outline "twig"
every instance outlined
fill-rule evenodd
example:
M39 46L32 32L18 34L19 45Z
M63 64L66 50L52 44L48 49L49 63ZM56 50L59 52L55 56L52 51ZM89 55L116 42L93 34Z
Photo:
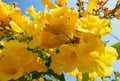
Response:
M120 4L116 5L116 6L112 11L107 14L104 15L103 18L111 18L109 17L114 16L115 13L120 6Z
M112 34L109 35L111 36L117 40L120 41L120 39Z
M110 0L106 0L102 6L100 6L100 8L96 10L96 14L99 10L100 12L100 9L104 8L102 7Z

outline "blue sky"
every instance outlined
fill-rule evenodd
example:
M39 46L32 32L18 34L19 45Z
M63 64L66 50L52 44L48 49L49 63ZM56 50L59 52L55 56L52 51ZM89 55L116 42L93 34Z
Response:
M12 2L18 2L18 7L21 8L23 14L25 14L25 12L26 8L32 5L35 7L37 12L40 10L44 11L42 10L44 10L44 6L41 4L41 0L1 0L7 3L12 4ZM112 19L112 26L111 24L112 29L113 29L111 33L115 36L119 38L120 40L120 20ZM108 43L108 45L111 45L119 41L117 40L110 35L105 35L107 36L103 37L103 40L110 40ZM114 7L117 0L109 0L109 3L105 6L108 6L112 9ZM120 61L116 62L113 64L114 69L115 67L115 72L117 70L118 71L119 70L120 72L120 67L119 69L120 65ZM75 7L75 5L77 1L78 0L70 0L68 4L69 7ZM75 81L75 79L74 78L70 78L68 75L64 75L67 77L68 81ZM52 0L50 1L54 1L56 0ZM89 0L84 0L87 1Z

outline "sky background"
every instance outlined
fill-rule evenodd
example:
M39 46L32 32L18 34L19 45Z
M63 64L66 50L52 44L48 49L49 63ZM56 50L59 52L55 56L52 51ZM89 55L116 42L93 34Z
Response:
M7 3L12 4L14 2L18 2L18 7L21 8L22 14L25 14L26 7L27 8L32 5L35 7L37 12L40 11L38 10L44 11L44 7L41 2L41 0L1 0ZM120 39L120 20L112 19L112 23L111 28L112 26L112 30L111 34L112 34L118 38ZM101 39L103 40L106 41L104 40L109 40L109 43L108 41L107 45L111 45L117 42L119 42L119 41L115 39L115 38L110 35L107 35ZM109 6L110 9L114 8L115 5L117 0L109 0L109 3L105 6ZM114 63L113 66L115 69L115 71L119 71L120 73L120 61L118 61ZM77 1L78 0L68 0L69 3L66 4L70 7L76 7L77 8L75 5ZM75 81L75 79L74 78L70 78L66 73L65 77L69 80L67 81ZM52 0L50 1L54 1L56 0ZM87 1L89 0L84 0Z

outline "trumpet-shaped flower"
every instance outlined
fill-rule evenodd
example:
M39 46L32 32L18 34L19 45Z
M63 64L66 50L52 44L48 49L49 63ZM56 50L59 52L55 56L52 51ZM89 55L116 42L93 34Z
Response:
M10 20L9 16L10 12L10 5L8 5L0 0L0 26L3 25L8 25L8 24Z
M31 47L36 47L40 46L41 42L43 29L41 28L36 24L37 25L33 24L27 28L26 31L29 36L33 38L30 42L29 45Z
M24 70L24 72L30 72L34 71L41 72L46 72L47 71L47 67L45 66L43 60L37 55L39 54L33 54L33 58L32 56L33 60L32 62L28 64L23 66Z
M63 68L62 70L61 65L56 57L56 54L53 52L50 53L51 57L51 62L50 66L53 71L59 75L61 75L63 72Z
M83 32L88 33L94 34L95 35L101 37L107 34L111 31L111 28L109 27L110 23L110 20L106 19L100 19L99 17L91 15L87 15L87 16L80 18L76 24L76 29ZM108 31L105 31L106 30Z
M114 48L110 47L105 47L103 42L97 37L91 37L91 39L87 39L87 42L81 41L79 42L81 43L69 44L65 44L64 46L64 44L59 47L59 53L52 55L51 53L52 61L51 66L54 72L55 71L56 73L65 72L63 71L68 72L72 71L76 68L78 68L79 72L83 73L85 72L92 73L90 72L95 72L99 75L97 76L108 76L113 72L113 68L111 67L111 63L115 61L116 60L118 55L116 50ZM106 59L111 59L109 60Z
M31 7L27 8L26 13L30 15L35 19L37 16L37 14L33 6L29 6Z
M30 21L29 17L22 15L21 10L19 8L15 8L10 14L9 17L10 15L11 21L15 23L14 26L16 24L18 27L25 31L27 30L25 29L28 29L30 25L31 21ZM12 26L13 27L13 24L9 24ZM14 29L15 28L13 28L13 29Z
M117 59L117 52L114 48L110 47L110 49L109 47L105 47L103 43L100 39L95 37L96 38L92 38L87 42L89 43L83 43L85 42L78 44L78 46L76 48L78 53L79 53L80 56L78 56L83 58L78 59L80 60L78 61L83 63L79 63L78 69L79 71L84 73L85 72L94 72L94 71L100 76L109 76L112 72L113 71L111 65L111 63ZM114 52L110 51L111 49L115 51ZM104 60L106 59L112 59L110 60ZM109 50L109 53L108 51Z
M16 58L9 56L4 56L0 61L0 81L7 81L11 79L14 79L15 80L22 76L24 71L22 67L20 66L19 62Z
M53 9L49 12L51 13L46 13L45 15L47 22L46 21L44 28L43 26L43 30L46 32L44 32L42 37L43 37L41 41L43 41L41 42L48 41L43 44L44 47L48 46L46 47L57 47L62 44L66 43L66 40L67 42L70 37L72 39L73 38L73 34L75 31L75 24L77 20L78 16L78 13L73 9L68 9L68 8L64 6L65 7L59 7L55 9ZM44 39L48 39L49 40L44 40ZM53 41L55 42L53 45Z
M34 71L43 72L47 71L46 65L45 67L43 60L36 54L31 53L33 52L27 50L28 45L24 42L21 42L21 43L16 40L12 40L8 42L4 41L3 40L2 44L5 48L1 51L4 51L2 52L5 57L10 57L16 59L19 63L22 68L23 68L24 72L29 72ZM11 68L13 67L15 66L11 66ZM0 62L2 61L1 59Z
M20 43L16 40L12 40L8 42L5 41L3 42L2 43L5 48L3 51L3 54L9 56L15 57L15 58L19 59L19 60L21 64L21 65L25 65L30 63L33 59L32 58L32 52L28 51L27 48L27 44L24 42Z
M67 37L65 35L61 34L59 34L57 35L49 32L43 31L41 38L40 48L49 48L58 47L62 44L63 44L68 41L69 41Z
M75 9L70 9L64 6L65 7L59 7L55 9L53 9L47 14L46 12L46 18L48 23L46 23L45 30L52 33L63 34L67 35L71 34L72 31L72 34L75 29L75 24L78 18L78 14Z
M56 56L56 57L58 61L61 65L61 68L64 70L62 71L69 72L75 69L78 65L80 57L79 56L76 52L76 47L73 45L68 45L70 44L66 45L61 45L59 49L59 52Z
M32 24L36 24L40 27L43 27L46 23L47 21L45 17L45 14L48 13L47 8L44 10L44 13L40 11L38 13L36 12L34 7L32 6L31 6L26 9L26 13L30 15L31 17L32 15L33 20Z

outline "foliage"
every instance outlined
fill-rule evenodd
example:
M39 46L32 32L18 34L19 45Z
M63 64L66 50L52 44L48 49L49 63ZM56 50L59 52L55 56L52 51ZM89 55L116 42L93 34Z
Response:
M120 59L120 42L118 42L112 45L112 47L113 47L117 50L118 54L118 59Z

